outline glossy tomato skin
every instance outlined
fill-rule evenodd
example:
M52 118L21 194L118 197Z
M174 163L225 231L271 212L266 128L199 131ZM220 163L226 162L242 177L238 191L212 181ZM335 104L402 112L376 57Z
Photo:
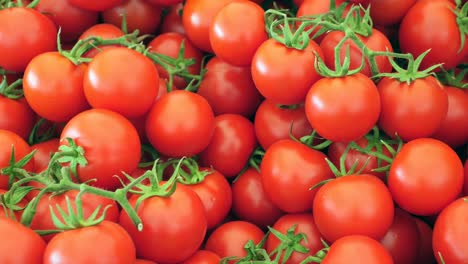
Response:
M102 15L104 22L113 24L120 28L122 24L123 14L126 14L127 29L129 33L133 32L138 29L141 35L146 34L154 34L160 24L161 20L162 8L159 6L152 5L145 0L127 0L120 5L114 7L103 12Z
M209 144L215 128L215 120L213 112L209 104L204 98L197 94L183 90L178 90L169 93L161 98L154 104L149 113L146 123L146 130L147 136L152 145L161 153L170 157L176 157L191 156L199 153L205 149Z
M0 246L0 263L23 263L38 264L42 263L44 252L46 245L39 235L32 230L13 220L5 217L0 217L0 232L3 236L13 238ZM21 247L21 254L17 251Z
M376 24L385 26L398 24L403 18L411 7L418 1L416 0L370 0L371 9L370 10L370 14L374 23Z
M56 38L57 30L53 22L47 17L36 10L29 8L16 7L0 10L0 67L6 70L16 72L23 72L31 59L40 54L46 52L56 50ZM23 22L28 21L28 23Z
M87 100L93 108L101 108L114 111L126 117L137 117L142 115L149 111L158 93L159 87L159 75L156 67L151 60L139 52L123 47L119 47L103 51L97 55L90 63L84 75L84 92Z
M279 208L285 212L290 213L300 213L310 211L317 189L309 190L313 185L325 180L330 179L334 176L325 160L326 156L322 153L307 146L289 139L276 142L267 149L260 167L263 185L266 193L272 202Z
M253 168L249 168L244 172L233 182L232 187L233 211L239 219L252 223L262 228L273 225L276 220L284 214L277 206L275 206L267 196L263 187L262 178L259 172Z
M44 253L44 264L69 263L85 264L94 262L98 260L103 263L130 264L136 262L136 253L135 246L128 233L122 227L115 223L107 221L103 221L98 225L71 230L60 233L49 242Z
M284 215L276 221L272 228L281 233L286 234L287 231L295 225L294 233L297 234L301 234L301 233L305 235L305 239L301 241L301 245L308 249L310 251L307 253L300 253L296 251L291 254L290 258L284 263L289 264L298 264L302 262L307 256L314 255L324 247L321 240L321 235L316 226L313 218L312 214L309 213L305 214L288 214ZM281 243L279 239L274 235L270 234L267 239L265 246L267 251L271 252L277 248ZM280 261L283 261L284 255L283 256Z
M319 135L332 141L343 142L348 142L356 140L366 135L373 127L377 123L381 109L381 104L378 91L375 85L368 77L360 73L354 75L337 78L324 78L315 83L310 89L307 94L305 105L305 111L309 122Z
M389 171L388 180L388 186L396 203L403 209L412 214L424 216L430 216L438 213L460 195L463 187L464 178L463 165L456 152L443 142L429 138L421 138L409 142L403 146L401 150L396 156Z
M463 197L454 201L445 208L442 211L437 218L434 226L432 239L434 256L436 256L437 262L441 264L442 262L438 256L441 255L446 263L464 263L468 262L468 250L467 248L468 244L465 243L468 232L467 224L468 214L468 204L465 199L467 199L468 197Z
M9 162L12 154L12 147L14 147L14 153L15 161L18 161L30 153L31 151L30 147L26 141L18 135L13 132L6 130L0 129L0 168L5 168L9 166ZM9 180L9 176L0 174L0 189L8 190L9 188L8 184ZM29 161L24 168L28 171L32 171L34 168L34 160Z
M401 22L399 33L399 39L401 50L406 53L412 53L414 56L418 56L429 49L431 50L421 63L421 68L425 69L433 65L440 63L444 63L444 68L447 69L453 68L461 62L464 57L468 54L468 44L458 53L461 46L461 40L459 30L454 12L455 6L454 1L446 0L436 0L434 1L419 1L411 7ZM465 33L465 44L467 38Z
M90 107L86 99L83 87L83 80L87 66L83 64L76 66L70 60L63 56L58 52L47 52L36 56L28 65L24 74L23 84L24 96L31 107L37 114L46 119L56 122L66 122L79 113Z
M373 175L351 175L347 176L343 176L325 184L319 189L313 202L314 220L320 232L327 241L333 242L342 237L350 235L365 235L377 240L381 239L390 227L394 217L394 204L390 192L383 182Z
M290 132L292 126L292 134L296 139L311 134L313 131L307 119L304 107L303 105L293 108L284 108L280 107L270 100L264 100L257 109L254 120L255 132L259 143L264 149L268 149L272 144L280 140L290 138Z
M31 146L31 149L36 151L33 157L34 163L34 172L39 173L46 169L48 166L51 158L51 154L57 152L60 145L60 141L58 138L54 138L40 143L35 144Z
M161 33L165 33L174 32L179 33L183 35L185 35L185 31L184 27L182 23L181 10L183 9L183 5L184 4L180 3L171 7L168 13L164 18L161 24L160 31Z
M198 90L197 93L205 98L210 104L214 111L215 115L228 114L239 114L248 118L252 116L262 99L261 95L256 88L251 76L250 67L239 67L231 65L215 56L205 66L206 72Z
M207 167L213 166L212 167L222 173L225 177L230 178L236 177L244 168L248 162L257 144L254 127L251 121L241 115L227 114L223 115L220 115L215 118L215 129L209 145L205 149L200 155L200 163Z
M326 256L321 263L324 264L347 264L353 258L359 259L359 264L393 264L394 262L388 251L377 241L366 236L356 235L352 235L341 238L332 244ZM359 252L358 256L355 254Z
M194 254L199 248L202 243L206 233L207 227L207 222L203 205L197 194L186 186L179 184L173 194L168 198L154 196L143 200L138 208L137 212L142 221L144 227L142 231L138 231L125 211L122 211L119 222L127 231L131 236L136 246L137 256L159 263L179 263L184 261ZM134 206L139 196L134 194L130 199L130 203Z
M104 11L112 8L118 5L123 3L125 0L102 0L98 1L78 0L68 0L71 4L77 7L85 10L98 11Z
M120 187L122 183L114 176L119 174L123 171L129 173L136 169L140 159L140 140L137 132L132 123L118 113L103 109L92 109L83 112L77 115L68 122L62 131L60 139L62 144L67 144L65 138L70 138L74 140L76 144L84 149L85 157L89 163L85 166L78 166L77 170L78 176L81 181L87 181L93 179L97 179L91 185L108 189L114 189Z
M258 227L251 223L243 221L232 221L224 224L215 229L206 242L205 249L213 252L222 258L229 257L243 257L247 255L247 253L244 248L245 244L251 239L256 245L261 241L264 235L263 231Z
M447 114L448 108L448 97L442 85L433 76L428 77L416 80L410 84L402 83L397 80L384 77L377 85L380 96L381 104L381 113L378 124L381 129L389 136L394 137L396 132L403 141L408 141L419 138L428 137L435 133L442 123Z
M17 134L23 138L23 139L27 140L32 129L34 125L35 118L35 114L27 102L24 98L18 99L11 99L0 95L0 129L8 130L13 132Z
M221 259L218 255L213 252L206 250L198 250L195 254L181 264L219 264L221 260Z
M303 102L310 87L322 77L315 71L314 63L316 54L323 58L323 54L318 44L311 40L308 46L303 50L298 50L289 48L273 39L269 39L263 43L257 50L252 60L251 69L253 80L258 90L265 98L270 100L277 104L289 105L298 104ZM294 65L290 64L294 61Z
M417 260L421 263L435 263L435 259L433 253L432 239L433 231L431 227L425 222L418 218L414 218L415 223L416 222L418 229L420 241L420 246L419 248Z
M97 24L89 28L84 32L80 35L79 39L82 40L86 39L90 37L100 37L104 39L112 39L120 37L124 35L123 31L120 28L113 25L104 23L105 24ZM104 50L110 48L117 47L120 45L102 45L89 50L82 56L89 58L93 58L100 52Z

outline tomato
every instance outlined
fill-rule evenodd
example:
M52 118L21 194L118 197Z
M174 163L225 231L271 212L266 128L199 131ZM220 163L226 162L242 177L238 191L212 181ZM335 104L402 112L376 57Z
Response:
M137 256L160 263L180 263L192 256L199 248L205 236L207 227L207 222L203 205L197 194L188 187L180 184L178 184L174 193L168 197L163 197L153 196L143 200L138 208L137 212L142 221L144 227L142 231L138 231L125 211L122 211L120 218L120 223L127 231L131 236L136 246ZM130 203L134 206L140 195L133 195L130 199Z
M260 167L263 185L266 193L275 206L288 213L300 213L310 211L317 189L309 190L313 186L318 183L333 177L333 175L325 160L326 156L324 154L305 145L289 139L277 141L267 149L264 156Z
M292 126L292 135L297 139L312 133L312 129L307 119L303 104L292 108L280 107L278 106L270 100L264 100L259 106L255 115L254 124L256 135L259 143L264 149L268 149L272 144L280 140L290 138L290 131Z
M98 22L98 13L93 11L85 10L72 5L69 1L40 0L35 9L42 13L47 15L55 24L57 28L61 28L60 36L62 41L69 43L75 41L84 31Z
M56 50L56 38L57 30L54 24L49 18L38 11L30 8L17 7L0 10L0 67L6 70L16 72L23 72L30 61L36 56L45 52Z
M92 107L112 110L126 117L137 117L147 113L153 104L158 93L159 85L159 75L156 67L150 59L138 52L124 47L120 47L103 51L94 58L89 65L84 77L84 91L86 98Z
M437 0L433 1L419 1L411 7L401 22L399 33L399 41L401 49L404 53L411 53L416 57L431 48L431 50L421 63L421 68L425 69L433 65L440 63L444 63L444 68L448 69L453 68L461 62L468 53L468 45L465 45L462 51L458 52L461 46L461 39L456 17L454 12L455 6L454 1L444 0ZM466 43L468 39L465 33L464 34Z
M403 146L401 150L396 156L389 171L388 180L388 186L396 203L403 209L410 213L417 215L427 216L439 213L444 208L458 197L462 191L464 179L463 165L456 152L447 145L440 141L428 138L421 138L409 142Z
M7 242L0 244L0 263L23 263L38 264L42 263L44 252L46 245L39 235L32 230L13 220L5 217L0 217L0 232L2 236L12 238ZM20 248L21 253L17 252Z
M243 221L231 221L220 226L212 232L207 241L205 247L205 249L213 252L222 258L229 257L243 257L247 255L247 253L244 248L245 244L251 239L254 244L258 244L263 239L264 233L260 228L251 223Z
M343 142L348 142L356 140L366 135L373 127L377 122L380 114L381 104L378 91L374 83L366 76L360 73L352 75L336 78L324 78L315 83L310 89L307 95L305 105L305 110L307 118L311 125L317 132L321 136L332 141Z
M194 59L195 63L187 68L188 72L192 74L196 75L200 73L201 65L201 61L203 57L202 53L183 35L175 32L165 33L159 35L151 41L148 45L150 51L153 52L164 55L174 58L178 57L182 43L184 43L184 50L183 57L186 59ZM174 81L175 86L180 88L184 88L187 86L187 82L181 77L175 76ZM169 78L169 74L167 72L162 66L156 65L159 73L162 78Z
M102 15L104 22L113 24L119 27L122 25L123 17L125 13L128 32L133 32L138 29L140 34L153 34L156 30L160 24L161 20L162 8L158 6L152 5L145 0L128 0L123 3L119 5L107 10L102 13Z
M165 155L171 157L179 157L196 155L205 149L210 143L215 127L215 121L213 112L207 101L199 95L185 90L178 90L169 93L161 98L154 104L149 113L146 124L146 130L148 139L156 150Z
M18 99L11 99L4 96L0 95L0 129L7 130L15 133L25 139L26 141L34 125L35 114L24 98Z
M186 32L187 36L194 45L200 49L207 52L213 52L210 42L209 35L209 30L213 20L218 11L220 10L229 3L236 0L219 0L215 1L209 0L187 0L184 5L182 16L182 22Z
M440 140L446 143L452 147L458 147L463 145L468 142L468 92L455 87L444 87L448 97L448 110L446 116L437 130L432 136L432 137Z
M57 152L60 145L60 142L58 138L54 138L40 143L35 144L31 146L31 149L36 151L33 157L34 163L34 170L37 174L45 170L49 165L50 160L53 153Z
M104 11L112 8L123 3L126 0L102 0L98 1L78 0L66 0L68 1L73 5L77 7L85 10L98 11Z
M238 66L249 66L256 51L261 44L269 38L265 30L264 11L258 4L248 1L241 1L239 2L233 2L228 4L219 11L215 16L211 24L209 31L209 38L212 49L217 56L228 63ZM247 28L242 25L248 25Z
M397 24L401 21L408 11L418 0L369 0L371 6L370 10L370 14L374 23L380 25L393 25Z
M0 129L0 169L8 167L10 163L10 159L12 155L12 149L14 146L14 156L16 162L20 160L31 152L31 150L27 142L22 138L18 135L13 132L6 130ZM9 186L9 176L0 173L0 189L8 190ZM29 161L24 168L24 169L31 172L34 168L34 160Z
M197 93L205 98L210 104L214 111L215 115L228 114L239 114L248 118L252 116L261 101L261 97L253 82L251 75L250 67L239 67L231 65L215 56L205 66L206 72L198 90Z
M321 263L324 264L345 264L350 262L350 259L359 259L359 264L392 264L394 263L390 254L380 243L366 236L352 235L341 238L332 244L326 256ZM358 256L356 255L358 251Z
M259 172L253 168L249 168L236 178L232 185L232 202L233 200L232 208L235 214L239 219L247 221L256 225L262 228L273 225L274 223L283 213L279 208L275 206L267 196L264 190L262 182L262 178Z
M122 116L114 112L103 109L92 109L83 112L77 115L68 122L62 132L60 139L62 144L67 144L65 138L70 138L74 140L76 144L84 149L84 155L88 162L86 166L78 166L77 171L79 179L83 182L96 179L89 184L107 189L114 189L121 186L120 182L114 175L119 175L122 171L130 173L137 168L141 156L140 149L140 142L137 131L130 122Z
M421 263L435 263L434 254L433 256L432 247L432 236L433 232L431 227L429 225L418 218L414 218L415 223L416 222L418 229L420 241L420 246L419 248L417 260Z
M310 87L322 77L316 71L314 66L315 56L315 52L322 58L323 54L318 44L311 40L308 46L303 50L298 50L289 48L273 39L269 39L262 44L257 50L253 58L251 68L253 80L258 90L265 98L270 100L277 104L289 105L302 103ZM285 89L285 83L289 86Z
M408 141L419 138L428 137L435 133L445 119L448 109L448 97L442 85L432 76L421 79L417 79L410 84L394 79L384 77L378 84L378 88L381 100L381 113L378 124L381 129L389 136L394 137L396 132L403 141Z
M306 238L301 241L301 245L310 251L307 253L302 253L295 251L292 254L285 264L300 264L307 256L314 255L324 247L321 240L321 236L315 224L312 214L286 214L276 221L272 228L281 233L285 234L291 228L295 225L294 232L296 234L304 234ZM270 234L267 239L265 246L268 252L271 252L279 246L281 242L274 234ZM282 256L280 261L283 261L284 255Z
M204 250L200 250L195 253L195 254L181 264L219 264L221 260L221 258L216 254L210 251Z
M152 4L156 6L169 6L176 5L182 3L182 0L145 0Z
M119 28L111 24L97 24L87 29L84 33L83 31L82 35L78 39L82 40L86 39L90 37L100 37L104 39L112 39L120 37L124 35L123 31ZM99 46L86 52L82 57L93 58L101 51L110 48L117 47L120 45L102 45L104 46Z
M24 96L31 107L37 114L46 119L57 122L66 122L79 113L89 108L83 88L83 80L87 66L83 64L77 66L71 61L57 52L47 52L36 56L28 65L24 74L23 84Z
M164 18L161 24L160 31L161 33L165 33L174 32L179 33L185 35L185 31L184 27L182 23L181 10L183 10L183 5L184 4L180 3L170 7L170 8L167 14Z
M434 226L432 239L433 247L433 252L436 257L438 263L464 263L468 262L468 244L465 243L466 236L468 233L468 203L466 200L468 197L464 197L456 200L451 203L445 208L442 210L437 219ZM439 254L443 257L444 262L440 261Z

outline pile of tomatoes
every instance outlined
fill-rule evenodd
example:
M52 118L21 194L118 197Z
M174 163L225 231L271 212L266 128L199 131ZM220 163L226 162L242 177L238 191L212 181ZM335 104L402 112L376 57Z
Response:
M431 263L468 264L468 91L468 2L459 0L69 0L1 0L0 9L0 263L216 264L220 263L427 264Z

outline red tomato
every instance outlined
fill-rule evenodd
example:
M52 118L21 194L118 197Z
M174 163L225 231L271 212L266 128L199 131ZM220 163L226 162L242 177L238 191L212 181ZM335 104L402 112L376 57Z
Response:
M213 112L207 101L199 95L185 90L178 90L167 94L159 99L153 106L149 113L146 124L146 132L149 140L156 150L165 155L171 157L179 157L196 155L205 149L210 143L215 127L215 121Z
M419 138L428 137L435 133L440 126L447 115L448 107L448 97L442 85L433 76L428 77L416 80L410 84L396 80L397 79L383 78L378 84L378 88L381 100L381 113L379 121L379 126L388 136L395 137L395 133L405 141L408 141Z
M127 231L131 236L136 246L137 256L160 263L179 263L184 261L194 254L199 248L202 243L206 233L207 226L207 222L203 205L196 193L186 186L179 184L173 194L168 197L163 197L153 196L143 200L138 208L137 212L143 223L143 230L139 232L125 211L122 211L120 218L120 223ZM130 199L131 204L134 206L140 195L133 195Z
M8 130L17 134L23 138L23 139L27 140L32 129L34 125L35 118L35 114L30 107L27 102L24 98L18 99L11 99L4 96L0 95L0 129Z
M64 138L70 138L74 140L76 144L84 149L84 155L88 162L87 166L78 166L77 170L79 178L82 182L97 179L89 184L107 189L114 189L120 187L121 183L114 175L119 175L122 171L130 173L137 168L141 156L140 149L140 142L137 131L131 123L124 117L114 112L103 109L92 109L83 112L77 115L69 121L63 130L60 139L62 144L67 144Z
M461 39L456 16L454 12L455 6L454 1L446 0L436 0L432 1L419 1L411 7L401 22L399 34L399 41L401 49L404 53L411 53L416 57L431 48L431 52L422 60L421 68L425 69L433 65L440 63L444 63L444 68L448 69L453 68L461 62L464 57L468 55L468 45L465 45L462 51L457 53L461 46ZM465 40L465 44L468 40L466 34L464 34Z
M68 1L73 5L77 7L85 10L98 11L104 11L112 8L118 5L123 3L125 0L101 0L97 1L81 0L66 0Z
M16 72L23 72L30 61L36 56L45 52L56 50L56 38L57 30L54 24L49 18L38 11L30 8L18 7L0 10L0 67L6 70Z
M41 0L35 8L37 10L42 13L47 15L55 24L57 28L61 28L60 36L62 41L69 43L75 41L84 31L98 22L98 13L93 11L85 10L72 5L69 1Z
M418 0L369 0L371 6L370 10L370 14L374 23L380 25L393 25L397 24L401 21L408 11Z
M420 245L417 260L421 263L435 263L434 254L433 256L432 247L432 236L433 232L431 227L429 225L418 218L413 218L416 223L418 228L420 241Z
M289 48L273 39L269 39L262 44L257 50L253 58L251 68L253 80L258 90L265 98L270 100L277 104L289 105L302 103L305 99L307 93L311 86L321 78L316 71L314 66L315 54L316 53L323 58L323 54L318 44L311 40L306 49L300 50ZM285 87L286 82L288 86L286 90Z
M218 57L214 56L207 64L205 68L206 72L198 90L197 93L205 98L210 104L214 111L215 115L226 114L239 114L248 118L252 116L260 103L261 97L253 82L251 75L250 67L239 67L231 65L223 61Z
M378 120L381 108L381 104L378 91L374 83L366 76L360 73L354 75L337 78L324 78L315 83L310 89L307 95L305 105L305 110L307 118L311 125L317 132L321 136L332 141L343 142L348 142L356 140L363 137L371 130Z
M57 234L48 244L45 250L44 257L44 264L69 263L83 264L98 260L104 263L127 264L136 262L136 252L135 247L129 235L122 227L115 223L107 221L104 221L95 226L91 226L67 231Z
M195 253L195 254L181 264L218 264L221 262L221 258L216 254L210 251L204 250L200 250Z
M7 243L3 243L0 247L0 263L23 263L38 264L42 263L44 252L46 245L39 235L32 230L13 220L5 217L0 217L0 233L6 237L11 238ZM20 248L21 253L17 252Z
M229 257L243 257L247 255L247 253L244 248L245 244L250 240L256 244L257 244L263 239L264 233L260 228L248 222L242 221L232 221L224 224L215 229L206 242L205 249L213 252L222 258Z
M24 96L31 107L37 114L46 119L57 122L66 122L79 113L89 108L83 89L83 77L87 68L86 64L76 65L58 52L47 52L36 56L28 65L24 74L23 84Z
M16 162L23 158L31 152L31 150L27 142L22 138L18 135L13 132L6 130L0 129L0 168L2 169L8 167L10 163L10 159L12 154L12 147L14 147L14 156ZM0 189L8 190L9 176L0 173ZM34 168L34 161L32 160L23 168L31 172Z
M38 143L34 145L31 146L31 149L36 151L33 158L34 162L34 170L37 174L45 170L49 165L50 160L53 153L57 152L60 144L60 142L58 138L54 138L44 142Z
M138 29L140 34L153 34L156 30L160 24L161 20L162 8L151 4L146 0L127 0L119 5L107 10L102 13L102 15L104 22L113 24L119 27L122 25L123 16L125 13L128 32L132 32Z
M310 211L317 189L309 190L313 186L334 176L325 160L326 156L322 153L290 139L277 141L267 149L261 164L261 173L263 185L266 193L273 203L282 210L288 213L300 213Z
M310 251L307 253L302 253L295 251L292 254L285 264L299 264L308 256L314 255L324 247L321 240L321 236L315 224L312 214L286 214L276 221L272 228L281 233L285 234L291 227L295 226L294 232L296 235L301 233L305 235L305 239L299 243ZM267 251L271 252L279 246L281 242L274 234L270 234L267 239L265 246ZM284 253L280 260L283 264Z
M359 264L392 264L394 263L390 254L380 243L366 236L354 235L341 238L332 244L326 256L320 264L346 264L350 262L350 259L359 258Z
M165 33L174 32L179 33L185 35L185 31L184 27L182 23L181 10L183 9L183 5L184 4L180 3L171 7L168 13L164 18L161 25L160 30L161 33Z
M440 140L446 143L452 147L458 147L463 145L468 142L468 92L458 88L454 87L444 87L448 97L448 109L447 114L444 120L435 133L432 137Z
M300 106L292 108L283 108L278 106L270 100L264 100L259 106L255 115L254 124L256 135L260 145L265 149L267 149L274 143L280 140L290 138L290 131L292 125L292 135L297 139L312 133L312 129L308 121L305 113L304 106Z
M84 91L86 98L91 106L95 108L101 108L114 111L126 117L137 117L147 113L152 106L158 93L159 87L159 76L157 68L150 59L138 52L124 47L120 47L103 51L94 58L89 65L84 77Z
M253 168L250 168L237 177L232 186L233 211L239 219L247 221L256 225L262 228L273 225L275 222L283 213L279 208L275 206L267 196L263 187L262 178L259 172Z
M183 2L183 0L145 0L152 4L156 6L169 6L179 4Z
M249 66L256 51L261 44L269 38L265 30L264 11L258 4L248 1L242 1L240 2L233 2L228 4L219 11L215 16L211 24L209 31L209 38L212 49L217 56L228 63L238 66ZM243 25L249 25L245 28Z
M409 142L403 146L401 150L396 156L389 171L388 180L388 186L392 194L394 201L403 209L412 214L426 216L436 214L457 198L460 194L462 190L464 180L463 165L456 152L447 145L440 141L428 138L421 138Z
M96 24L85 31L79 38L81 41L90 37L100 37L104 39L112 39L120 37L124 35L123 31L119 28L111 24ZM99 46L86 52L83 56L89 58L94 58L100 51L111 48L120 46L118 45L106 45L102 46Z

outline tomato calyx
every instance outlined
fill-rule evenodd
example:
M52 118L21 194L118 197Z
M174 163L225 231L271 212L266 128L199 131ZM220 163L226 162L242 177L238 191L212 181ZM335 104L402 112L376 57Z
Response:
M23 97L24 95L22 88L22 80L21 78L17 80L10 84L8 84L8 83L6 75L2 75L2 79L0 83L0 95L2 95L7 98L12 99L19 99Z
M342 63L339 54L339 52L344 43L345 38L343 38L337 45L335 49L335 70L332 70L326 66L325 62L316 53L315 67L318 74L324 77L333 78L339 78L354 75L361 72L365 65L365 56L362 56L362 61L360 67L356 68L357 69L350 70L351 61L350 48L348 45L345 47L346 51L346 54Z
M16 179L21 179L28 176L27 172L23 169L32 159L36 151L37 150L34 150L30 153L18 161L16 161L15 156L15 150L14 146L12 146L12 150L9 162L9 166L1 169L0 172L4 175L9 177L9 179L8 184L10 188L14 183Z
M260 172L260 165L265 154L265 150L262 147L258 146L252 153L249 159L248 165L246 167L240 174L240 175L246 170L247 170L249 166L254 168L258 172Z
M445 85L462 89L468 89L468 83L466 82L465 81L465 77L468 72L468 68L460 68L460 73L456 74L454 69L447 70L443 69L439 72L437 73L437 77L440 82Z
M467 18L468 10L468 2L465 2L462 7L462 1L460 0L455 0L456 4L456 9L451 11L455 12L457 24L459 25L460 39L461 40L460 47L458 51L459 54L463 49L465 45L465 36L468 35L468 16Z
M176 159L169 161L171 163L177 166L181 161L181 165L185 167L184 168L188 169L188 172L183 169L178 169L178 174L177 181L183 184L188 185L194 185L203 182L205 178L209 175L213 173L213 169L205 170L201 170L196 160L192 158L184 158L182 159Z
M314 255L313 256L309 256L303 260L300 264L317 263L321 263L326 256L330 248L330 247L322 238L321 240L322 244L324 247Z
M24 210L24 206L20 206L19 203L24 200L24 199L29 192L35 188L31 186L23 186L19 188L17 192L12 193L10 192L6 192L2 194L0 194L0 205L4 211L4 215L16 221L19 220L14 213L20 211Z
M295 138L292 133L292 131L293 123L290 128L289 134L291 139L299 143L305 144L307 146L313 149L318 150L323 150L330 146L333 142L329 140L327 140L319 136L316 130L313 130L311 134L303 136L299 139ZM319 143L315 144L313 144L317 141L319 141Z
M268 253L264 248L264 246L268 237L268 234L263 237L263 239L256 245L252 240L248 240L244 246L245 251L248 252L246 256L241 258L237 257L226 257L221 260L220 264L226 264L232 261L236 261L237 264L259 263L260 264L279 263L277 262L273 262L270 257Z
M304 254L309 253L309 249L301 244L302 241L307 241L307 236L303 233L295 234L295 230L298 225L294 225L288 229L285 234L282 233L268 226L270 233L280 240L280 244L270 253L271 256L275 256L275 263L280 263L280 259L282 263L286 263L290 258L294 252L298 252Z
M39 4L40 0L35 0L31 1L28 5L25 6L22 0L1 0L0 3L0 10L9 8L20 7L33 8L37 6Z

